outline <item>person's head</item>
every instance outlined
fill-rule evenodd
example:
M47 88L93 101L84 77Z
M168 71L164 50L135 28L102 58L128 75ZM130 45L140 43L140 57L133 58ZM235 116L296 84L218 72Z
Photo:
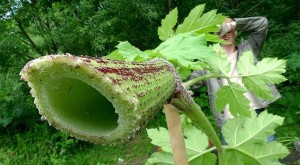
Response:
M222 36L220 36L220 38L229 43L231 43L228 45L235 44L235 39L237 32L236 28L235 28L230 31L226 33ZM230 18L226 18L228 19L225 19L224 23L229 23L234 22L234 20Z

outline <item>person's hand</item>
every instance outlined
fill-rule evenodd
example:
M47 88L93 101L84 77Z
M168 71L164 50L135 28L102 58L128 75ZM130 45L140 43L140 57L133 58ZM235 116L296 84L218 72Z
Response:
M221 28L219 34L220 37L224 36L224 35L232 30L231 25L230 23L223 23L221 26Z

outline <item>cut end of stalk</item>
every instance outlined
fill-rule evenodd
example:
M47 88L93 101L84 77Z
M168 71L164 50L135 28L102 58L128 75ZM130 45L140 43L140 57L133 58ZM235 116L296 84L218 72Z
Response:
M146 63L142 63L118 61L113 61L88 57L78 57L70 55L49 55L34 60L28 63L23 69L20 74L22 79L26 81L31 88L31 94L35 99L35 103L42 117L47 120L49 124L80 139L96 143L109 144L130 139L142 126L144 126L163 104L171 97L175 90L175 81L176 77L173 72L172 67L167 63L161 60Z

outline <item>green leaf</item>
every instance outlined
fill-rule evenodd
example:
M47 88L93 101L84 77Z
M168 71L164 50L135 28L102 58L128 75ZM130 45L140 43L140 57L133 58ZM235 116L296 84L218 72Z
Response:
M200 61L204 59L204 58L213 54L214 54L214 51L210 48L206 46L206 42L204 36L205 35L197 35L194 33L184 33L175 36L167 40L159 45L155 50L156 51L160 53L162 58L165 58L166 60L174 62L176 65L184 67L189 69L196 70L202 69L203 63L202 65Z
M213 73L217 73L217 74L221 72L222 73L225 75L230 71L230 64L227 60L227 54L226 56L224 49L219 45L221 44L214 44L214 45L210 47L215 51L215 53L209 56L207 56L206 60L205 58L205 62L208 64L209 68L208 69Z
M189 165L215 165L217 161L216 155L212 153L205 153L207 154L203 154L202 156L197 157L194 159L189 161Z
M166 19L163 19L161 23L161 27L158 28L158 32L159 38L163 41L167 40L168 39L173 36L174 32L174 30L173 29L177 22L178 12L177 8L173 9L165 18Z
M179 25L176 31L176 34L188 32L192 31L196 29L198 29L198 25L200 24L199 19L203 12L205 8L205 7L204 3L203 5L199 5L195 7L190 11L189 15L185 18L183 23Z
M216 164L216 155L213 154L208 152L204 152L208 146L208 140L207 136L194 126L190 124L188 124L183 127L185 139L185 143L189 164ZM152 154L151 158L147 160L147 164L170 164L170 163L174 164L173 156L171 152L172 152L170 146L170 140L165 136L169 136L167 130L164 128L159 128L159 130L155 129L153 129L147 130L149 136L149 130L151 136L148 137L152 139L151 143L160 146L162 146L162 151ZM169 145L167 145L167 139L168 139L168 143Z
M191 11L182 24L178 26L177 31L176 29L176 34L190 32L195 32L199 34L219 31L220 28L216 25L222 24L225 18L227 18L220 14L216 14L216 10L212 10L202 15L205 5L199 5L192 9Z
M148 159L147 160L145 164L148 165L173 165L174 163L174 161L172 153L168 152L166 152L160 151L162 152L157 152L152 154L150 158Z
M201 131L197 128L194 126L190 125L184 128L184 134L186 138L185 141L187 152L188 155L191 156L189 155L199 154L199 151L204 151L208 146L208 139L206 135Z
M123 55L119 53L118 50L116 50L112 52L108 55L103 57L103 58L113 60L124 60L126 59L122 56Z
M238 69L240 74L242 74L242 81L245 87L249 90L253 92L256 96L267 99L272 99L273 97L270 89L267 84L277 84L286 80L286 78L281 74L285 72L286 62L285 60L279 60L276 58L265 58L261 61L259 61L255 66L254 63L254 57L252 52L250 51L249 51L242 54L238 63Z
M147 133L149 138L152 139L151 143L157 146L159 146L161 147L163 151L167 152L171 152L172 151L171 147L169 134L167 129L162 127L159 127L159 129L147 129Z
M125 42L121 42L116 46L118 49L107 56L106 57L106 58L111 59L121 60L132 61L144 61L148 59L149 59L149 54L144 52L133 46L128 42L126 40Z
M237 149L227 150L224 153L224 165L238 165L242 164L261 165L281 165L281 163L277 160L284 157L288 155L289 153L288 149L280 143L272 142L273 143L265 144L249 144L245 145L242 147Z
M183 67L179 67L175 69L177 70L177 71L180 76L181 80L183 80L187 78L189 78L187 77L191 74L191 70L187 68Z
M226 122L222 131L223 134L227 143L232 146L239 146L249 141L254 142L252 143L265 142L267 138L267 137L275 133L274 129L279 126L282 125L284 119L282 117L266 113L268 112L266 111L262 112L257 118L256 114L253 110L252 112L252 117L250 118L246 118L240 117L233 119L229 120Z
M216 164L216 155L213 154L209 152L207 153L202 153L207 149L208 145L208 139L206 135L204 133L194 126L190 125L186 126L188 127L184 127L184 136L186 137L185 140L185 144L187 152L188 160L190 165L207 164Z
M223 86L217 91L216 96L216 102L215 100L217 110L220 112L224 109L227 104L229 104L229 109L232 115L236 117L236 116L240 115L245 116L250 116L250 107L249 105L250 101L243 95L246 91L246 90L236 83L229 83L229 85Z
M219 38L219 35L212 34L206 33L205 36L206 41L218 43L223 44L227 43L227 42Z
M280 164L278 159L282 158L289 154L289 152L287 148L281 144L274 141L269 143L266 142L268 136L274 134L274 129L279 126L283 124L283 118L275 115L269 114L265 111L257 117L255 112L252 112L252 118L238 117L227 121L222 129L222 133L225 139L229 146L224 147L224 164L236 165L248 163L249 164L265 165L270 164Z

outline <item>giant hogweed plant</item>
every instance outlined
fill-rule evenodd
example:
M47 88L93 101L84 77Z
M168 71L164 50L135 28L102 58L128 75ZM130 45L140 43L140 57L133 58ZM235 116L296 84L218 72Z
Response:
M284 146L276 142L266 143L267 137L274 133L274 129L283 123L283 118L269 114L265 112L258 116L250 110L249 101L243 94L249 90L258 96L265 99L272 99L272 93L266 84L276 84L286 80L281 74L285 72L285 61L274 58L266 58L254 65L252 52L247 52L242 55L238 63L238 69L245 87L242 87L234 82L222 87L217 93L216 105L220 112L228 103L231 112L236 118L227 122L221 131L228 145L222 146L221 142L211 124L201 110L200 106L196 104L186 89L192 85L206 79L219 77L229 79L229 65L221 48L217 43L209 47L207 41L221 43L217 36L212 34L220 29L218 25L222 23L225 17L213 10L203 14L205 5L199 5L192 10L182 23L177 26L177 20L178 12L176 8L169 13L162 21L162 25L158 29L158 34L162 42L156 49L142 51L127 42L120 42L115 51L103 58L93 58L85 56L78 57L70 55L51 55L38 58L28 63L21 72L22 79L26 80L31 88L31 92L35 99L35 103L43 119L48 120L49 124L78 138L97 143L114 143L130 139L142 126L146 125L152 116L167 102L171 103L191 120L193 124L183 123L188 158L189 164L216 164L216 156L210 152L217 149L219 164L279 164L278 159L286 156L289 152ZM174 164L166 129L160 128L159 130L153 129L147 130L153 144L163 147L162 151L155 153L148 159L147 164ZM209 70L210 74L182 83L192 71L201 69ZM214 147L207 149L208 139L214 143Z

